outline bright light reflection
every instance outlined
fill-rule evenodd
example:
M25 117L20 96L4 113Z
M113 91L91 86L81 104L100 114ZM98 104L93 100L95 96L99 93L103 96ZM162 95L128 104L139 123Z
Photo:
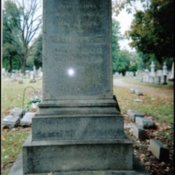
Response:
M68 75L72 77L74 76L75 72L73 68L69 68L67 71Z

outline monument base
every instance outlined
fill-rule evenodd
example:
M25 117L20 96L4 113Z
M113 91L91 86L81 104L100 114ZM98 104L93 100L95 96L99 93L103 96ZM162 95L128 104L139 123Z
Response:
M86 100L86 103L81 101L75 101L75 103L64 101L53 104L46 103L40 105L38 114L32 119L32 137L30 136L25 143L23 147L23 170L21 173L24 175L42 175L52 173L52 175L127 175L141 175L140 172L135 171L133 167L133 149L132 142L124 135L123 118L119 111L116 98L108 100L94 100L92 101Z
M117 170L99 171L81 171L63 172L45 173L27 174L28 175L61 175L149 175L149 173L144 170L143 166L139 163L138 159L134 158L133 170ZM24 175L23 172L22 154L20 154L13 165L8 175Z
M113 170L131 170L133 166L132 153L133 152L132 147L132 142L127 139L113 140L115 139L107 140L79 140L45 141L32 141L30 137L26 142L23 147L23 158L24 174L41 173L49 173L50 171L57 172L82 171Z

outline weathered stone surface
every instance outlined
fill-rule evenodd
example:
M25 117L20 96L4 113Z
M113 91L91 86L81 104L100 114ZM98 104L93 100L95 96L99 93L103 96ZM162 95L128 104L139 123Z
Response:
M19 123L20 119L20 117L19 116L9 115L5 117L2 121L3 128L4 127L13 128L14 127Z
M150 144L149 148L150 150L156 158L162 161L167 161L169 158L169 152L165 145L162 144L159 140L151 139L150 140Z
M23 149L23 166L24 174L56 173L60 172L64 174L74 172L78 174L82 174L88 171L92 174L100 172L107 173L107 171L119 171L130 172L133 168L133 157L132 142L127 139L123 131L123 118L121 117L119 107L117 101L113 96L112 87L111 40L111 0L75 0L71 1L59 0L43 0L43 34L43 101L39 106L39 110L36 116L32 120L32 138L25 143Z
M73 1L58 0L52 0L48 1L46 0L42 2L44 7L43 18L43 24L44 36L43 41L44 45L43 54L43 64L48 66L43 66L43 101L53 101L63 99L81 99L92 98L90 99L99 98L112 97L112 79L110 47L111 43L111 4L110 0L97 1L91 0L81 1L77 0Z
M21 108L16 107L10 110L10 115L17 116L21 117L20 118L24 115L25 111Z
M79 114L119 114L119 108L116 99L109 98L111 99L99 99L91 100L87 99L85 100L79 99L81 100L61 100L54 103L50 103L46 102L46 103L39 104L39 114Z
M43 116L42 115L38 115L34 118L33 119L32 130L33 140L67 140L94 139L109 139L122 138L124 137L123 126L123 119L119 114L118 116L113 114L113 115L108 114L104 115L100 114L83 114L77 115L79 114L73 115L48 115L50 114Z
M71 171L61 172L45 173L41 173L29 174L32 175L148 175L148 173L144 170L143 166L139 163L137 159L134 157L133 165L134 169L135 170L102 170L96 171L98 170L92 171ZM8 175L23 175L22 159L22 155L19 155L13 166Z
M97 140L73 141L75 140L69 141L32 141L32 143L30 138L24 145L23 150L23 156L24 172L25 174L36 173L40 173L66 171L82 171L105 170L131 170L133 166L132 155L132 142L127 139L117 140L112 139L103 141L104 140ZM30 149L26 149L29 145Z
M140 112L138 112L130 109L127 111L128 117L131 119L129 120L135 121L136 117L138 117L143 118L144 116L144 114Z
M20 125L23 126L30 126L32 123L32 119L35 115L35 112L29 112L25 113L25 114L21 120L20 121Z
M133 127L133 134L136 138L140 140L144 140L146 138L145 135L144 129L142 127L135 125Z
M147 128L155 128L155 124L152 120L147 118L143 118L137 117L136 120L136 124L146 129Z

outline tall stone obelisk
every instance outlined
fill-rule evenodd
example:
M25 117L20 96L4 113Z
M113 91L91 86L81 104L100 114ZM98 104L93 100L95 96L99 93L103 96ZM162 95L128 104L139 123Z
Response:
M39 111L32 121L32 137L27 140L23 148L23 166L24 174L33 174L48 173L52 172L59 175L106 175L135 173L133 170L132 143L124 136L123 123L123 119L118 108L117 102L113 96L112 85L111 52L111 0L43 0L43 96L43 100L39 107Z

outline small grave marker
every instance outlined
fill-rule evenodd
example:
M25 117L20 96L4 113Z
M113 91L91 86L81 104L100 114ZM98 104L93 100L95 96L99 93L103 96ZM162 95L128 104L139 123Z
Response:
M163 161L163 160L166 161L169 159L169 152L165 145L161 144L163 143L158 140L152 139L150 141L150 146L149 148L155 157L160 160Z
M9 115L5 117L2 121L3 128L4 127L13 128L14 127L19 123L20 119L20 117L19 116Z
M130 108L127 112L128 116L131 120L131 121L135 121L136 116L137 117L139 117L143 118L144 116L144 114L140 112L131 110Z
M10 115L17 116L21 118L24 114L25 113L23 109L21 108L16 107L10 110Z
M133 134L136 138L140 140L144 140L146 138L144 130L141 126L135 125L133 127Z
M147 127L147 129L151 128L155 128L155 124L151 119L145 118L136 117L135 121L137 125L138 125L146 129Z
M35 113L36 112L27 112L20 121L20 125L23 126L30 126L32 123L32 118L34 117Z

